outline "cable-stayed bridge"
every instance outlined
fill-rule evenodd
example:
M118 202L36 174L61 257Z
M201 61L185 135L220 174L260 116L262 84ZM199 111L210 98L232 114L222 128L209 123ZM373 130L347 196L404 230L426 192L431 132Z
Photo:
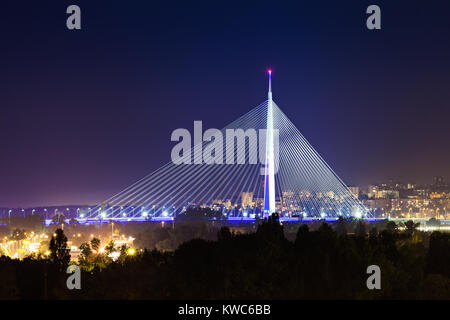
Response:
M104 203L79 216L80 220L106 221L110 220L129 221L158 220L172 220L190 208L207 207L220 212L223 219L254 219L263 218L275 212L282 218L321 219L343 217L365 218L369 216L369 212L310 144L272 99L271 80L271 72L269 69L269 86L268 99L225 127L221 130L213 129L205 131L199 142L195 140L193 146L185 139L174 147L171 161L105 201ZM186 131L175 132L175 136L181 137Z

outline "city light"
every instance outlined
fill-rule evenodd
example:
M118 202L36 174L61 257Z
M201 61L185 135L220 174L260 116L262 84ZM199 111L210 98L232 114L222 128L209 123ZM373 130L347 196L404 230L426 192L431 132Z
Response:
M114 261L118 260L117 259L120 255L120 253L115 251L113 252L112 252L107 256L109 257Z

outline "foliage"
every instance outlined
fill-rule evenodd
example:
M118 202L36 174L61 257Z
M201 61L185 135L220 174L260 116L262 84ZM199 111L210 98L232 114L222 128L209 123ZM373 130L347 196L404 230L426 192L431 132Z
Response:
M367 225L354 221L342 221L332 225L322 222L315 224L302 224L297 229L291 242L285 237L286 227L274 217L258 224L254 232L244 233L233 232L229 227L218 224L218 228L207 229L202 222L190 222L155 228L166 242L179 243L177 250L146 250L129 255L127 246L120 247L120 255L116 262L104 259L107 249L104 254L99 254L100 242L97 238L81 246L80 264L84 263L82 270L82 290L67 290L65 286L66 273L54 261L60 259L56 252L66 246L62 230L57 230L57 236L52 238L50 261L34 256L21 261L0 257L0 298L55 299L450 299L450 234L437 232L429 233L414 231L412 237L406 232L400 232L392 226L378 229L373 225L367 237ZM367 267L374 264L381 267L381 290L367 290ZM146 227L142 227L142 234L147 234ZM155 238L155 246L162 241ZM354 232L344 234L343 229Z
M70 259L70 248L67 248L67 238L64 234L63 229L57 229L52 237L50 241L49 249L50 253L50 261L61 266L65 266L69 263Z
M100 245L100 240L97 238L93 238L90 243L91 243L92 250L96 251L97 252L99 251Z

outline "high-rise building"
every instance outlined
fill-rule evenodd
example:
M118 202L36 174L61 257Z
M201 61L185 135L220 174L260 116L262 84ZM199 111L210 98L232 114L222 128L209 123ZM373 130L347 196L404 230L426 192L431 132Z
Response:
M373 185L369 185L368 188L368 198L370 199L374 199L379 188L378 187L378 186Z
M439 186L443 186L444 184L444 177L442 176L435 176L434 179L434 185Z
M378 199L398 199L399 197L399 191L395 190L390 190L384 189L386 190L378 190L375 195L375 198Z

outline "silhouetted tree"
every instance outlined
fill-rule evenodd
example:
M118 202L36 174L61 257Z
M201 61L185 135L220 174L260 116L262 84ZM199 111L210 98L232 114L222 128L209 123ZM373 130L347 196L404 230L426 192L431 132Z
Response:
M90 247L89 243L82 243L79 247L80 251L79 262L83 265L87 265L89 261L89 259L92 253L91 247Z
M391 233L394 233L398 231L398 228L395 222L391 221L389 221L386 225L386 230Z
M431 218L426 222L427 226L440 226L441 222L435 218Z
M430 235L429 247L427 257L427 270L429 273L442 274L446 276L450 276L450 235L447 233L443 233L435 231Z
M219 230L218 235L218 240L219 242L228 240L232 238L232 233L231 233L229 228L227 227L223 227Z
M70 260L70 250L67 246L67 238L64 234L63 230L58 228L55 232L50 241L49 249L50 253L50 260L54 263L61 265L67 265Z
M295 245L298 246L305 242L309 234L309 229L307 225L305 224L303 224L298 228L295 241Z
M337 221L336 220L335 228L336 232L339 236L346 235L347 233L347 222L341 215Z
M366 225L364 221L360 220L359 220L356 226L355 235L358 237L365 237L366 235Z
M84 243L80 246L81 256L91 257L82 269L82 290L67 290L65 283L67 276L58 264L27 257L21 261L0 256L0 298L10 297L30 299L250 299L450 299L450 234L437 232L431 233L415 232L412 238L404 236L407 232L391 232L384 230L386 222L370 225L379 227L380 233L373 227L368 238L351 235L339 235L326 223L321 222L299 225L283 224L271 217L266 221L257 221L257 232L232 234L224 221L212 223L207 225L203 222L183 222L174 228L151 224L138 225L139 233L149 234L145 241L153 243L172 242L169 247L181 243L175 251L165 252L154 250L127 254L127 245L120 246L120 257L114 263L103 254L92 255L90 243ZM366 286L366 267L372 264L379 265L382 271L382 290L368 290ZM58 248L58 235L64 235L58 229L51 242L55 252ZM93 239L92 243L98 251L101 240ZM359 221L347 221L355 229ZM289 230L290 237L294 242L285 239ZM420 235L420 241L415 240L416 235Z
M94 237L95 238L91 239L91 246L92 250L96 251L98 253L100 246L100 241L99 239Z
M105 251L107 255L111 254L114 250L115 249L114 247L115 245L114 240L110 240L110 242L106 245L105 250Z
M412 236L412 235L416 229L420 226L420 223L415 223L411 220L405 222L406 234L407 232L408 236Z
M265 221L259 225L258 226L256 233L256 235L259 235L268 240L279 240L284 239L284 236L283 227L280 223L278 219L278 215L273 214L269 217L267 221Z
M369 234L369 242L372 247L375 247L377 245L378 241L378 232L376 227L374 227L370 229Z

